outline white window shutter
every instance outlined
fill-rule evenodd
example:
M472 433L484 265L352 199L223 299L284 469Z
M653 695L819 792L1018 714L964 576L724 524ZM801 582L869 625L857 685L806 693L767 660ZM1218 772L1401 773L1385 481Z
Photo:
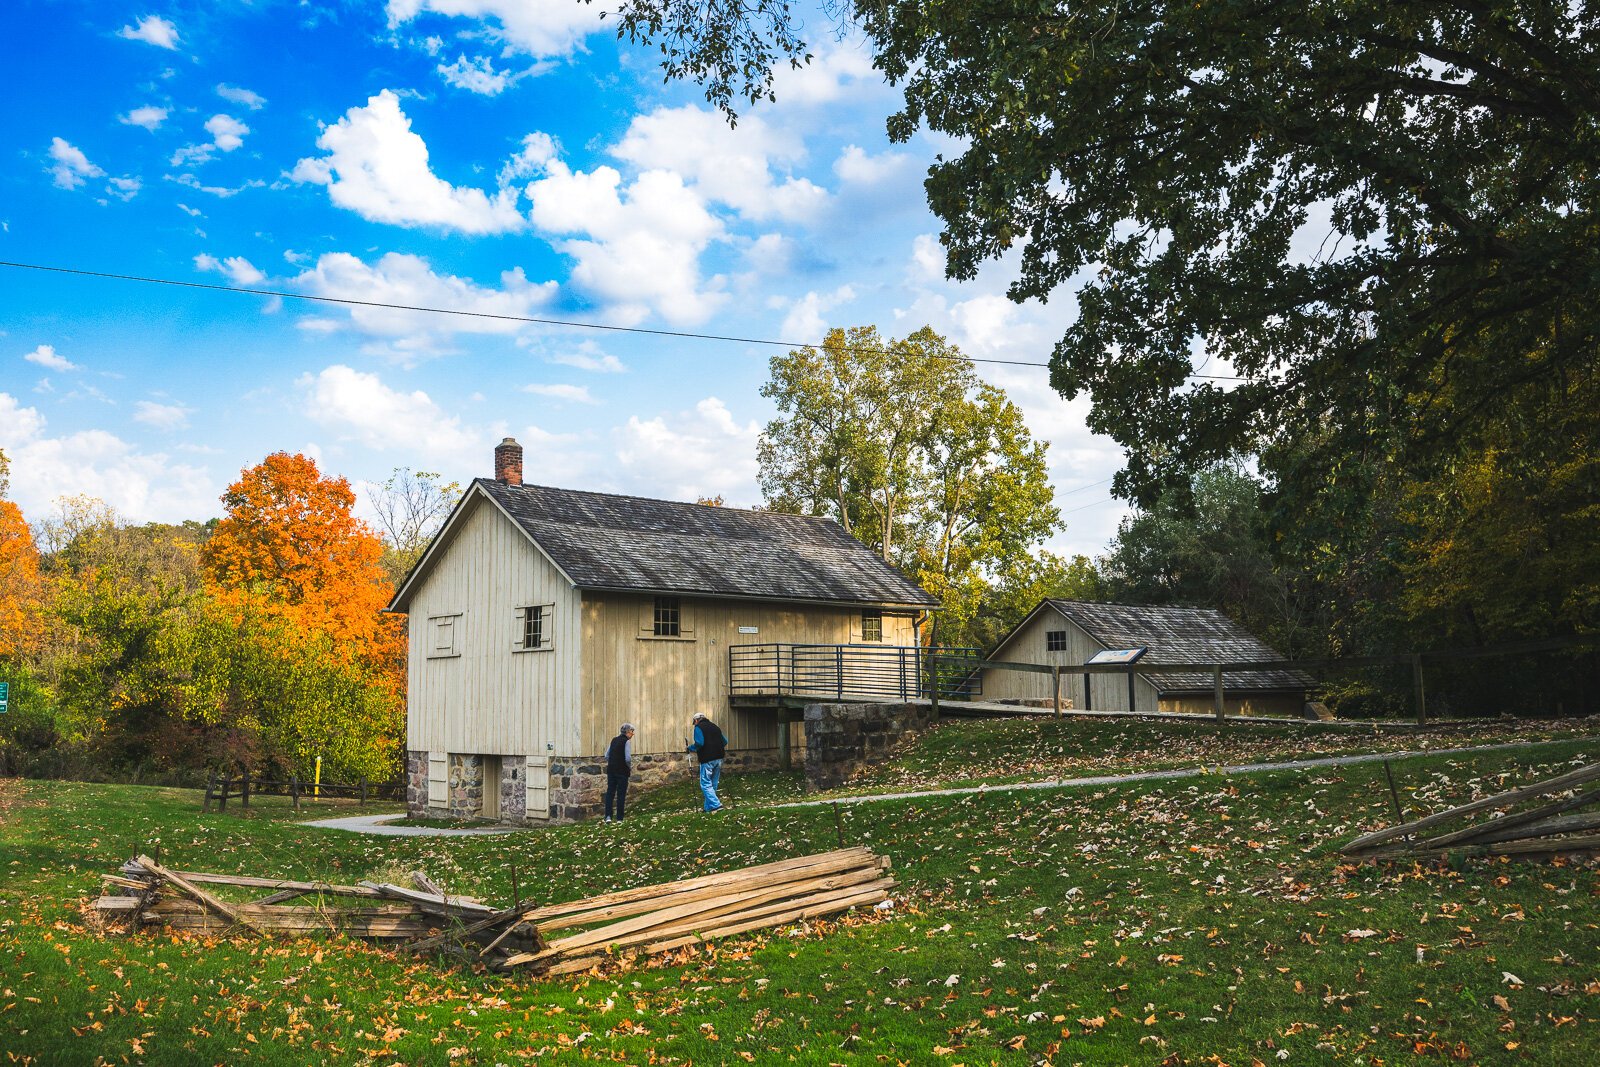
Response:
M524 615L525 609L516 607L513 611L513 638L511 643L512 649L519 649L523 647L524 631Z
M553 648L553 630L554 604L548 604L540 607L542 615L541 626L541 648Z
M679 630L681 636L688 636L694 634L694 605L688 598L679 598Z

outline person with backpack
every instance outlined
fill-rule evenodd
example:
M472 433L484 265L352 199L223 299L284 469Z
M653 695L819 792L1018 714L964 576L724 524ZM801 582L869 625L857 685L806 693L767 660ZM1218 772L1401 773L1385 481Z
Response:
M606 768L607 786L604 796L604 811L605 821L623 821L626 795L631 775L632 754L632 740L636 728L630 723L624 723L620 728L619 733L609 744L606 755Z
M710 813L722 810L722 804L718 796L722 763L727 748L726 739L720 728L703 713L696 713L692 719L694 728L692 741L686 750L697 754L699 763L699 780L704 800L704 813Z

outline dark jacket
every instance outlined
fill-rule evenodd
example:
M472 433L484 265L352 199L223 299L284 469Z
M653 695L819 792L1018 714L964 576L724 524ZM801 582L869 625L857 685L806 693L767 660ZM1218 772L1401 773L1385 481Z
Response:
M627 755L627 751L630 739L624 733L619 733L610 743L606 756L606 773L625 776L631 776L631 766Z
M699 762L703 764L723 759L726 752L726 739L719 727L709 719L702 719L695 726L701 738L697 748Z

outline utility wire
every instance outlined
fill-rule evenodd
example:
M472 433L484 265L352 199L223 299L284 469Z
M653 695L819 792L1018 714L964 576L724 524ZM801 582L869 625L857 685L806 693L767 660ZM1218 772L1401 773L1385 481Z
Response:
M41 264L0 260L0 267L165 286L340 305L445 315L639 335L751 344L795 349L820 347L816 344L749 337L602 324L581 321L403 304L200 282L98 271ZM1049 363L968 356L964 355L939 358L978 363L1049 369ZM1192 374L1188 377L1235 381L1244 379L1225 376ZM847 346L845 351L869 351L858 346Z

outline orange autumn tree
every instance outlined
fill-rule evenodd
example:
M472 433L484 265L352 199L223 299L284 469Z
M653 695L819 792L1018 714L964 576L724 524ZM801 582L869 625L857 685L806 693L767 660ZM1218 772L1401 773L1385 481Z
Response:
M404 725L404 627L401 619L383 613L393 589L381 566L383 544L372 529L352 514L356 496L345 478L324 476L308 456L278 452L243 472L221 497L227 509L202 553L205 581L214 603L232 616L231 626L251 647L230 655L223 686L194 703L218 715L240 690L253 694L247 710L302 763L326 753L335 741L358 749L335 761L350 770L371 775L376 764L393 764Z
M8 485L9 464L4 452L0 450L0 659L6 659L37 650L43 635L44 584L39 573L39 555L30 528L16 504L4 498Z
M393 638L396 621L381 613L394 591L380 564L383 546L375 532L352 513L356 498L346 478L322 477L314 461L303 455L278 452L249 469L221 496L227 511L206 546L204 560L209 586L220 601L248 604L303 629L323 633L367 653Z

